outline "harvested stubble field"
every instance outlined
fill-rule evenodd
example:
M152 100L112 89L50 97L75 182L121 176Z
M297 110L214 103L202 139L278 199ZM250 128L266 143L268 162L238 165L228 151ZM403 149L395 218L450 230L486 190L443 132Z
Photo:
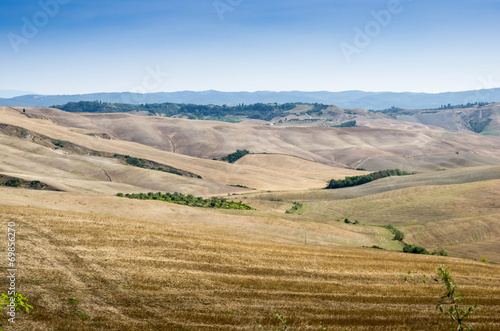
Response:
M442 264L451 265L452 273L465 298L464 304L479 304L478 315L471 318L472 324L479 330L498 330L500 326L500 266L461 259L415 255L369 249L334 246L304 246L262 241L242 234L229 236L214 229L177 227L158 221L152 222L91 214L28 207L0 206L0 217L3 224L9 221L16 221L18 257L18 291L26 295L35 308L33 315L19 314L15 330L257 330L256 319L261 322L264 330L271 330L277 324L273 316L278 310L288 319L291 330L317 330L321 322L330 330L446 330L452 325L434 309L444 289L441 284L403 283L400 271L431 275L436 267ZM6 288L6 278L1 278L1 287ZM6 253L6 244L2 244L2 254Z
M305 192L278 192L250 195L246 202L261 209L268 209L274 204L268 200L299 201L307 205L300 216L300 220L328 224L339 224L335 220L347 218L360 221L362 225L379 226L392 225L405 232L407 241L431 250L444 247L451 255L479 260L483 258L500 263L500 253L498 248L500 244L500 179L477 181L481 178L498 178L498 167L480 167L471 172L456 170L443 175L444 182L464 173L462 178L465 183L452 185L427 185L411 187L395 190L403 183L407 186L417 183L426 183L432 177L439 184L439 177L427 174L381 179L362 186L335 190L320 190ZM360 226L349 225L350 230L360 229ZM407 183L402 182L407 179Z

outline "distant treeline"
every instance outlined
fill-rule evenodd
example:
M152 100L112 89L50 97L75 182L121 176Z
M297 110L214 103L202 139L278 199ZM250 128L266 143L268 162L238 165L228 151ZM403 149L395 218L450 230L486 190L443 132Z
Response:
M438 110L445 109L452 109L467 108L471 108L475 106L479 106L480 107L485 106L489 104L491 104L491 102L474 102L476 103L471 103L455 105L448 104L446 105L442 105L438 108L437 108Z
M471 103L454 105L450 104L442 105L438 108L422 109L428 113L434 113L440 110L451 109L455 109L472 108L476 106L480 107L492 104L492 102L474 102L476 103ZM416 112L413 110L407 110L397 107L392 106L392 107L386 109L380 110L369 110L375 112L379 112L387 114L394 114L411 115Z
M339 180L332 179L326 189L333 189L360 185L382 178L392 176L396 176L413 175L413 173L409 173L398 169L389 169L387 170L383 170L369 174L365 175L354 176Z
M240 202L230 201L224 198L213 197L209 199L204 199L201 197L196 197L191 194L186 195L177 192L173 193L167 193L163 194L160 192L156 193L151 192L147 193L137 193L129 194L117 193L117 197L126 197L131 199L152 200L157 200L182 205L205 208L226 209L251 210L254 208Z
M186 104L166 103L144 104L139 105L93 101L82 101L78 102L70 102L63 105L55 105L51 107L70 112L112 113L119 112L134 112L145 111L152 115L158 114L170 117L178 115L186 116L191 119L212 119L229 121L234 120L234 116L243 116L252 119L270 120L275 117L283 117L287 115L285 112L295 108L299 103L287 103L283 104L273 103L266 104L262 103L251 104L251 105L240 104L236 106L218 105L204 105ZM322 104L311 104L316 112L328 107Z

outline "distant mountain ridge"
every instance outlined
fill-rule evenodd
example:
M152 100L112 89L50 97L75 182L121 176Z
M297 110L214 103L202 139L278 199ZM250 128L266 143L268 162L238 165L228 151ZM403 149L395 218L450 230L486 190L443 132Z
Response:
M278 92L268 91L246 92L224 92L211 90L198 92L192 91L166 92L139 94L127 92L66 95L26 95L9 98L0 98L0 106L48 107L54 105L82 101L93 101L97 100L105 102L138 104L147 103L161 103L165 102L203 104L228 105L263 103L279 103L296 102L334 104L342 108L358 108L379 110L389 108L393 106L410 109L420 109L435 108L448 104L463 104L479 102L500 102L500 88L488 89L458 92L449 92L433 94L429 93L397 92L374 92L354 91L334 92L322 91L312 92L290 91Z

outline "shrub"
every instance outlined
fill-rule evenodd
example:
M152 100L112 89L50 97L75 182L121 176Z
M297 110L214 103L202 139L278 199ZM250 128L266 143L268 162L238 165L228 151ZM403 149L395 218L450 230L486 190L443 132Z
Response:
M299 211L299 210L303 208L303 204L298 202L293 202L293 207L287 210L286 211L287 214L292 214Z
M435 250L430 254L435 255L444 256L448 256L448 252L443 248L440 248Z
M429 255L429 252L424 248L420 246L417 246L409 244L406 243L403 249L403 252L407 253L416 254L422 254Z
M399 230L395 229L396 230L392 233L394 233L394 237L393 240L401 241L404 240L405 236L403 232Z
M14 178L7 180L4 185L10 187L18 187L22 184L22 180L18 178Z

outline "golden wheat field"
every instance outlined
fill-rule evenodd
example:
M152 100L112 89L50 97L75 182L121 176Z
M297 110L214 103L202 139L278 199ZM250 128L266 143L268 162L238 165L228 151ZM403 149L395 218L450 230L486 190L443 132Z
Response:
M414 255L363 248L349 248L338 246L312 246L283 244L254 239L240 235L226 235L197 225L192 228L177 227L166 224L98 215L24 207L1 206L2 223L15 221L17 232L19 291L29 298L34 307L34 313L19 315L16 329L22 330L257 330L258 320L264 330L271 330L277 323L274 315L278 311L286 317L289 328L295 330L317 330L320 323L330 330L444 330L452 325L434 309L443 288L439 283L404 282L400 273L433 274L433 269L442 264L449 265L465 299L464 304L479 304L478 314L469 319L478 330L497 330L500 326L500 266L462 259Z

